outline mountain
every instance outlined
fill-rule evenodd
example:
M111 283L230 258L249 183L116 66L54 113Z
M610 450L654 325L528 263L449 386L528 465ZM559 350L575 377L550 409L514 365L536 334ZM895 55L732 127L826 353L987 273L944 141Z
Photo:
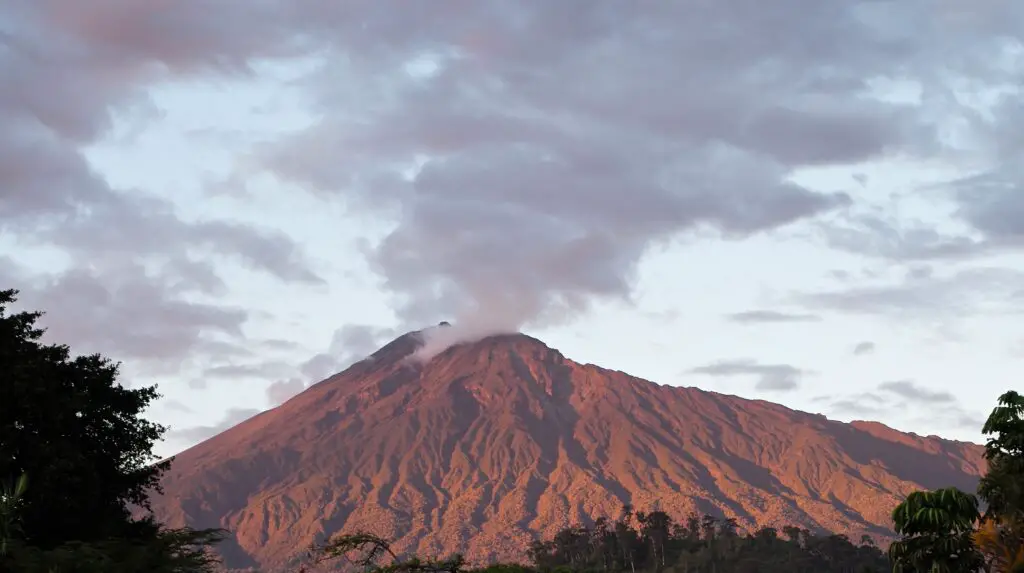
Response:
M890 510L911 490L952 485L971 490L985 467L981 446L903 433L874 422L842 423L770 403L691 388L663 386L619 372L573 362L536 339L520 334L495 336L449 348L425 362L411 359L423 335L414 332L400 337L365 360L317 384L278 407L258 415L176 456L153 507L157 517L175 526L226 527L235 534L221 549L227 566L277 568L327 534L363 528L398 541L397 548L427 556L462 551L472 560L522 558L531 538L602 516L616 517L625 502L641 510L661 509L680 519L692 510L735 517L741 527L788 524L845 533L857 540L864 532L882 540L890 533Z

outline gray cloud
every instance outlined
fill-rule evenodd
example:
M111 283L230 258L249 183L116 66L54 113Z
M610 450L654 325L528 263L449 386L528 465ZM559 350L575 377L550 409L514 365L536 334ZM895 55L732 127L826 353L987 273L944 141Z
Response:
M120 358L147 361L192 355L199 347L214 348L210 334L237 338L246 313L211 302L197 303L195 294L221 296L228 290L214 266L202 257L222 255L287 282L323 283L295 242L279 232L225 219L184 220L169 201L149 194L145 189L115 189L95 171L83 153L88 146L110 136L116 119L143 124L156 111L145 91L154 82L198 77L210 73L247 73L253 57L280 54L289 41L279 19L268 18L262 28L271 39L277 29L282 40L264 47L251 36L226 24L232 17L213 25L213 15L226 16L231 3L175 7L173 17L165 18L159 6L111 0L90 4L90 11L52 0L36 2L17 0L5 3L0 32L0 125L0 233L25 246L55 247L72 261L71 268L59 275L24 275L8 286L21 287L24 303L48 311L44 322L55 336L81 350L98 351ZM245 29L260 32L259 22L250 22ZM154 27L154 16L165 23Z
M286 351L298 349L299 345L294 341L281 339L267 339L259 342L261 346L269 350L278 351Z
M827 412L844 417L853 417L864 420L885 420L897 417L917 423L969 430L979 430L983 424L984 416L964 409L946 392L935 392L908 381L896 381L880 384L879 388L884 394L876 392L867 392L837 397L833 395L815 397L813 401L824 405Z
M0 230L33 244L56 245L80 263L64 277L37 277L24 284L95 282L91 301L112 312L68 309L64 329L80 339L107 326L100 338L108 348L145 358L228 344L245 318L237 310L193 302L188 293L218 294L226 288L214 268L191 254L224 255L285 280L316 284L317 274L288 237L233 221L186 221L167 203L138 190L113 189L91 167L82 150L109 134L115 120L146 106L149 86L175 80L252 76L259 62L323 56L315 74L301 80L318 121L311 128L253 151L262 167L323 197L338 196L357 213L391 218L395 230L366 251L404 321L418 325L444 318L483 320L508 326L559 320L587 308L594 297L629 298L637 263L649 247L698 229L735 239L828 214L856 232L825 239L836 247L874 240L869 249L892 258L948 256L993 244L1008 248L1019 243L1020 172L1019 98L1008 94L986 115L957 100L952 84L1018 85L1020 73L999 56L1023 35L1024 3L961 3L914 0L899 3L753 2L652 3L641 9L615 2L501 2L394 7L378 1L312 4L273 0L246 4L224 0L176 5L115 0L75 4L57 0L7 1L0 50ZM859 217L860 187L818 191L794 185L789 176L800 167L855 163L887 155L989 162L982 174L950 185L945 195L970 231L948 238L908 221ZM992 279L976 274L959 279L941 277L812 294L806 302L828 308L875 313L977 308L966 288ZM875 83L864 78L893 80L920 94L919 104L875 96ZM101 296L130 286L157 303L151 309ZM145 272L123 270L109 259L161 266L160 277L143 287ZM328 360L307 365L313 375L331 370ZM941 136L962 124L964 137Z
M762 364L752 359L737 359L720 361L707 365L691 369L688 373L722 377L751 376L758 378L755 388L760 390L781 391L793 390L798 387L801 380L808 372L788 364Z
M140 265L125 264L101 273L79 268L48 276L23 274L0 277L7 284L20 290L18 306L46 311L40 322L47 328L47 337L51 340L68 344L78 353L100 352L120 359L159 362L188 355L197 356L212 352L230 351L231 343L243 337L242 326L249 316L245 310L183 299L164 286L162 276L148 271Z
M223 54L198 52L194 62L172 61L173 53L145 53L149 40L107 26L114 20L126 26L144 23L145 12L121 2L104 2L80 22L73 21L72 9L45 1L37 3L14 1L15 9L5 15L13 24L0 65L0 74L8 79L0 89L0 119L6 127L0 137L0 230L13 231L22 240L61 246L76 258L94 257L117 258L157 255L182 257L187 251L198 248L236 256L243 262L285 280L320 282L293 241L277 232L229 221L183 221L170 203L139 190L114 190L91 168L80 148L107 135L116 110L137 100L146 81L160 79L145 72L156 63L204 66L223 61ZM189 35L189 42L167 38L164 48L195 42L195 34L183 28L175 32ZM55 95L74 93L74 98Z
M171 428L167 433L167 440L183 443L192 444L203 441L221 433L258 414L262 410L247 408L231 408L225 414L221 421L212 425L203 425L177 429Z
M282 361L271 360L254 363L220 364L203 369L203 378L222 378L231 379L243 378L276 379L292 369L289 364Z
M767 310L751 310L727 315L726 319L732 322L743 324L774 323L807 322L817 322L821 320L820 316L811 314L789 313Z
M966 411L954 405L949 405L921 420L934 420L936 415L941 419L946 420L952 426L959 429L965 429L979 431L983 428L987 415L973 411Z
M395 337L398 333L397 329L357 324L348 324L336 330L326 351L318 353L302 363L296 376L285 377L272 383L267 389L267 397L273 405L279 404L313 384L338 373L377 350L390 338Z
M947 188L958 206L956 215L994 245L1018 249L1024 246L1024 170L1020 165L1020 158L1024 152L1024 139L1014 134L1015 139L1005 142L1007 146L998 150L1004 155L1004 162L996 164L990 170L951 182ZM1004 120L1018 122L1024 121L1024 108L1019 101L1020 95L1004 96L1000 106ZM999 134L1005 139L1009 134Z
M1000 245L987 240L966 234L953 234L936 230L934 223L927 224L919 221L903 221L890 214L885 215L845 213L841 216L819 224L818 229L827 245L840 250L898 261L931 260L963 260L999 251Z
M817 396L812 401L826 404L829 412L845 415L850 415L871 418L878 418L884 416L890 412L894 405L891 401L876 393L870 392L864 392L858 394L836 398L835 396Z
M888 381L879 385L879 389L913 401L932 403L952 403L957 400L950 392L944 391L933 391L928 389L909 380Z
M398 227L367 253L393 293L403 318L419 323L483 309L512 324L538 316L553 320L586 307L592 297L628 297L634 265L649 245L697 228L710 227L729 237L741 237L850 205L852 190L820 193L788 183L785 175L802 166L857 162L890 153L931 156L944 148L938 136L944 116L912 104L871 98L867 77L904 78L921 86L930 105L959 105L938 97L946 87L938 72L969 73L974 69L960 58L946 59L986 36L999 19L961 21L927 3L908 2L882 16L875 3L809 6L805 3L764 4L736 2L680 7L668 3L637 10L599 1L567 9L560 4L496 3L463 8L458 18L417 12L417 23L355 8L345 14L363 28L356 34L343 28L330 38L334 48L349 55L342 64L328 65L317 87L324 120L294 138L258 152L264 166L320 195L343 194L348 204L393 217ZM990 4L986 9L1002 18L1019 10ZM689 57L698 45L715 57ZM765 35L765 21L779 27L778 35ZM789 10L800 11L806 18L780 19ZM356 87L338 78L368 78ZM426 72L410 78L411 61Z
M1024 108L1021 104L1019 50L1024 40L1024 25L997 23L1000 17L1020 17L1024 11L1020 6L996 2L956 12L940 10L936 13L943 25L955 24L948 31L1000 29L998 33L984 33L960 45L961 54L950 55L948 77L959 76L983 88L985 103L955 104L962 96L952 84L922 83L922 112L944 114L949 120L945 123L956 135L933 147L947 165L962 167L971 174L917 188L899 191L903 196L945 206L950 224L937 227L933 221L923 221L901 216L897 209L871 213L857 210L839 213L823 228L828 244L841 249L899 260L930 259L965 259L1013 250L1019 252L1024 245L1024 174L1020 162L1024 141L1015 127L1024 121Z
M960 317L975 313L993 312L998 313L1015 312L1014 297L1024 283L1024 272L1015 269L994 267L972 267L941 275L917 272L913 269L900 280L883 282L878 281L873 285L860 284L846 288L797 295L797 300L810 309L827 309L850 313L923 317L930 319L941 317Z
M257 377L266 375L265 373L264 364L230 364L228 365L221 365L207 368L203 371L203 375L207 377L222 377L226 378L239 377Z
M364 358L379 348L389 338L397 335L397 330L390 328L378 327L370 325L349 324L337 329L333 335L327 351L316 355L303 363L300 367L301 373L314 382L324 379L346 368L353 363Z
M174 411L188 414L193 413L193 410L183 403L177 400L167 399L162 399L159 403L165 408L170 411Z
M266 390L266 394L268 399L273 406L280 405L292 397L306 389L310 383L307 379L299 377L292 377L273 382Z
M98 258L102 260L122 260L127 258L154 257L177 260L179 265L197 265L190 257L196 252L231 256L248 266L286 281L320 284L323 280L311 270L301 251L292 239L275 230L261 229L231 221L217 220L185 222L176 213L172 204L166 200L138 192L131 193L108 190L105 194L78 206L85 214L75 214L69 217L59 213L43 219L32 218L32 231L19 233L23 237L60 246L77 259ZM216 287L216 274L207 270L203 281ZM14 224L30 219L14 217L9 220Z
M855 345L852 352L856 356L862 356L874 353L876 349L876 343L869 341L864 341Z
M991 238L1018 241L1024 238L1024 224L1021 220L1024 215L1024 201L1020 200L1019 185L1024 175L1015 165L1016 172L992 173L973 176L955 181L951 186L960 207L958 214L975 228Z

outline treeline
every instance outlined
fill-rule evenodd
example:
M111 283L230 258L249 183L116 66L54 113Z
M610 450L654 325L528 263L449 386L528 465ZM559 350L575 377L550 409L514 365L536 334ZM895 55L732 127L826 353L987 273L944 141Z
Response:
M863 536L857 545L843 535L816 536L807 530L791 526L783 527L781 531L768 527L751 534L739 534L735 520L692 514L683 522L677 523L665 512L635 512L627 505L621 518L611 523L599 518L593 527L578 527L561 530L549 541L534 543L529 554L536 568L542 571L581 571L604 572L668 571L692 573L783 573L880 573L892 570L889 560L869 536Z
M149 518L135 519L132 508L148 508L148 496L173 460L157 462L151 450L167 429L141 416L158 395L154 387L125 387L118 382L118 365L99 355L73 356L68 346L42 344L37 312L7 313L17 292L0 290L0 573L211 573L219 568L211 549L227 535L224 530L171 529ZM401 557L392 551L387 541L366 532L334 536L295 567L298 572L343 567L369 573L642 573L866 572L875 571L946 573L1024 573L1024 396L1007 391L985 423L987 470L975 495L951 488L912 494L892 512L898 540L884 554L866 537L855 543L840 535L819 536L795 527L765 528L751 534L740 534L733 520L693 515L678 523L663 511L637 512L627 506L616 521L598 520L593 526L568 528L528 548L530 565L500 564L473 570L460 555L440 560Z
M665 512L635 512L627 505L618 520L598 519L592 527L572 527L561 530L548 540L535 542L529 549L529 564L497 564L478 569L468 568L459 554L444 560L403 559L393 552L386 540L367 533L338 536L314 552L311 568L330 562L357 570L381 573L641 573L665 572L682 573L881 573L893 570L890 561L867 535L856 545L843 535L816 535L798 527L783 527L781 533L774 528L764 528L752 534L739 534L734 520L692 515L678 524Z

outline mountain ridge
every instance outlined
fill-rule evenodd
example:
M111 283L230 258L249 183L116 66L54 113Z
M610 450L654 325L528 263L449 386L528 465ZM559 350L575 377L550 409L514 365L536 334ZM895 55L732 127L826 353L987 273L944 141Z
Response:
M891 508L911 490L953 485L970 490L985 467L979 445L903 433L871 421L847 424L761 400L750 400L695 388L666 386L594 365L576 363L536 338L521 334L504 334L452 345L426 360L410 359L423 343L423 330L400 336L346 370L313 385L295 397L179 454L162 483L166 494L153 500L156 515L174 525L226 527L235 533L223 550L228 566L279 567L313 541L343 530L366 529L396 540L396 548L429 555L462 551L475 561L521 558L531 539L569 525L617 515L625 502L642 509L663 509L678 518L691 511L735 517L743 528L794 523L811 529L887 537Z

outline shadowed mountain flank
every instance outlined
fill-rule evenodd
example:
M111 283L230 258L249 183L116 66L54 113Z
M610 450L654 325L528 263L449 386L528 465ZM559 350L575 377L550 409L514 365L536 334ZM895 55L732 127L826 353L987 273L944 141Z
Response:
M901 433L876 423L847 424L773 404L689 388L662 386L621 373L573 362L534 338L519 334L495 336L448 348L425 362L414 359L421 335L412 332L393 341L362 362L315 385L290 400L178 455L163 482L165 494L154 499L155 514L171 524L229 528L235 536L222 550L228 566L278 567L323 537L343 530L366 529L398 541L396 548L427 556L462 551L472 560L522 558L534 535L549 536L559 528L617 514L625 502L642 509L661 509L681 518L691 510L735 517L741 527L790 524L859 536L865 532L881 539L889 535L891 509L912 489L952 485L971 490L985 467L981 446Z

